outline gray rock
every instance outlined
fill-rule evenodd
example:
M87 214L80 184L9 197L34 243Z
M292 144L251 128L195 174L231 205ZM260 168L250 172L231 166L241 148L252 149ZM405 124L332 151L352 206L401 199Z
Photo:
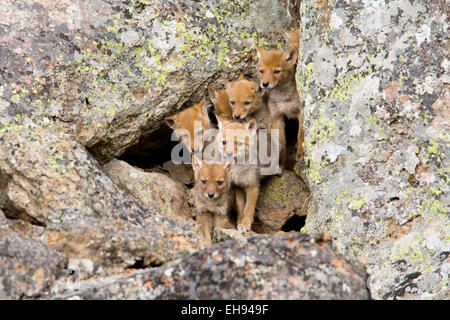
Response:
M448 260L438 257L449 251L448 236L450 232L448 187L449 147L448 95L447 30L445 1L335 1L318 8L314 0L302 1L302 33L297 86L304 101L305 148L306 178L313 194L304 232L329 232L340 252L358 257L367 267L369 275L369 287L373 298L395 299L448 298L448 275L439 271ZM419 275L416 279L407 275Z
M252 236L256 235L256 233L251 231L247 232L248 233L243 234L235 229L234 229L215 228L213 234L213 244L219 243L224 241L233 239L234 240L243 240L250 236Z
M0 9L0 14L8 27L2 34L3 49L0 64L2 75L0 114L3 118L2 122L15 122L18 118L30 117L37 123L54 126L76 138L79 143L89 149L100 162L104 163L118 156L163 125L163 118L175 113L182 107L199 101L203 95L207 95L206 87L220 77L234 79L242 72L254 74L253 43L279 45L283 43L281 37L273 33L274 29L289 28L295 20L286 14L286 2L280 0L268 2L259 0L229 1L204 0L200 1L184 0L173 3L158 0L130 2L126 1L87 0L83 1L67 0L56 6L46 2L4 0Z
M103 166L104 171L112 180L118 186L129 193L142 202L144 206L151 210L158 210L158 214L170 216L184 217L190 219L194 214L192 209L188 204L188 197L187 188L181 183L169 178L166 174L155 172L146 172L143 170L132 166L121 160L114 159Z
M141 225L145 218L151 215L150 210L144 210L139 202L115 186L93 157L69 135L59 133L49 128L44 128L28 120L21 124L13 125L4 125L0 130L0 189L2 193L3 210L7 216L18 218L40 225L48 225L57 224L65 220L74 220L82 216L95 217L109 217L118 216L124 219ZM152 208L155 213L157 208Z
M39 239L39 235L44 229L40 227L34 227L33 232L28 232L26 224L18 225L5 219L0 221L0 299L23 299L36 298L42 296L43 292L47 291L56 279L63 273L65 256Z
M310 236L298 232L283 237L257 236L240 241L229 240L200 251L164 267L138 271L128 276L101 278L95 283L80 283L75 289L53 296L54 299L257 299L368 299L369 295L366 285L367 276L362 266L334 252L326 238L318 235Z
M29 121L20 125L8 125L0 129L0 187L4 212L7 217L26 221L35 225L45 226L45 239L49 245L70 258L80 258L92 260L96 266L111 268L126 268L137 263L144 266L159 265L191 253L200 248L197 224L191 220L165 216L159 213L160 207L148 205L145 209L140 201L118 188L104 172L96 160L81 146L68 135L55 132L49 128L44 128Z
M281 230L283 226L289 218L296 214L303 217L307 212L310 193L308 188L301 178L292 171L287 170L283 170L282 174L278 176L272 176L268 177L262 181L255 212L255 220L251 228L259 233L273 233Z
M176 181L178 181L186 185L194 184L195 182L194 175L191 164L176 164L171 161L168 161L163 164L163 169L168 172L170 177Z

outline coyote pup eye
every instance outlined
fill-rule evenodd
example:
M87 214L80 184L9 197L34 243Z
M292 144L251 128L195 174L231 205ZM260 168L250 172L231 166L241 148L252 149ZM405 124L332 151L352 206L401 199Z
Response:
M262 74L265 72L263 71L265 70L261 69L258 71Z
M280 72L281 71L277 69L276 71L275 69L273 73L275 74L279 74Z
M219 180L218 182L217 180L217 185L219 185L219 186L223 184L223 181Z
M248 105L252 102L249 101L246 101L245 100L244 105Z
M234 105L235 103L235 101L233 100L229 102L232 104L230 105Z
M207 182L205 179L202 179L201 182L205 185Z

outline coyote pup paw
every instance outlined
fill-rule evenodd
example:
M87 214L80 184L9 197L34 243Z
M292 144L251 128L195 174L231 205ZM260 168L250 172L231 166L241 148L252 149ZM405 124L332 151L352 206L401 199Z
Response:
M237 231L241 233L242 234L243 234L250 231L250 227L248 226L244 226L246 225L239 224L237 227Z
M304 154L304 152L303 148L298 148L296 154L295 160L298 161L299 161L303 158Z

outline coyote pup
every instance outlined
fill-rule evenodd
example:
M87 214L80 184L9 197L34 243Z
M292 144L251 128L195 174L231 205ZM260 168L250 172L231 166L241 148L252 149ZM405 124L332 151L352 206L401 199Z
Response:
M286 142L284 116L291 118L298 118L299 126L297 137L297 148L296 157L298 161L302 157L304 152L303 147L304 136L303 123L303 111L302 104L296 89L295 74L298 52L296 46L291 46L284 51L270 50L266 50L256 47L258 58L258 73L261 88L267 89L269 94L268 103L269 108L272 118L272 129L279 129L279 137L281 149L281 166L285 168L286 160Z
M264 94L264 92L256 82L246 80L242 74L241 74L238 80L226 83L228 98L233 114L233 119L240 121L248 121L252 119L256 120L259 128L270 128L271 121L271 117Z
M210 129L210 121L204 99L203 97L200 103L165 119L165 123L174 130L178 130L181 129L185 131L178 136L179 140L184 143L191 153L198 153L203 147L204 142L203 139L203 130ZM195 124L196 120L200 124L195 132L196 128Z
M215 227L222 227L230 223L229 213L234 203L235 196L231 184L232 165L228 163L209 162L205 160L201 160L194 154L192 160L192 165L194 172L195 178L194 197L194 201L197 212L197 220L201 226L201 234L206 244L212 245L211 235Z
M253 149L257 144L257 121L253 119L246 123L228 121L217 116L219 127L219 132L216 139L217 145L223 147L222 155L229 161L233 161L232 167L231 182L235 188L236 196L237 222L237 230L243 233L250 230L254 219L255 208L259 191L260 169L257 160L257 152ZM250 163L251 153L256 157L256 162Z

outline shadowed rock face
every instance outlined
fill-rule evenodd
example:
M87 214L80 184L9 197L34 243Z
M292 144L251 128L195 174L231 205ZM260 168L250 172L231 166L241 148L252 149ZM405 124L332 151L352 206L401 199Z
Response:
M305 227L305 232L328 232L341 252L356 254L368 268L369 278L368 284L373 298L397 299L430 298L440 299L448 298L449 243L448 236L450 232L448 187L450 147L448 143L449 133L448 102L449 92L447 14L445 1L321 1L302 1L302 35L297 87L305 103L305 142L308 184L313 195Z
M297 233L280 237L258 236L239 241L230 240L200 251L165 267L137 272L127 277L121 278L113 277L101 279L96 283L80 284L77 289L55 297L57 299L77 298L88 299L115 299L119 298L138 299L368 299L369 295L366 286L366 274L363 267L334 252L326 239L318 235L311 236Z
M286 15L286 1L261 1L257 0L235 1L179 1L175 3L157 0L147 1L61 0L57 5L47 0L4 0L0 9L2 20L0 28L0 83L0 116L3 122L14 122L17 117L30 117L39 124L51 125L72 136L91 151L97 160L103 163L121 155L125 150L163 125L163 118L175 113L182 107L199 101L203 95L207 95L206 86L220 77L232 79L242 72L251 75L254 71L252 47L254 42L282 45L281 37L275 36L274 29L291 27L292 19Z

